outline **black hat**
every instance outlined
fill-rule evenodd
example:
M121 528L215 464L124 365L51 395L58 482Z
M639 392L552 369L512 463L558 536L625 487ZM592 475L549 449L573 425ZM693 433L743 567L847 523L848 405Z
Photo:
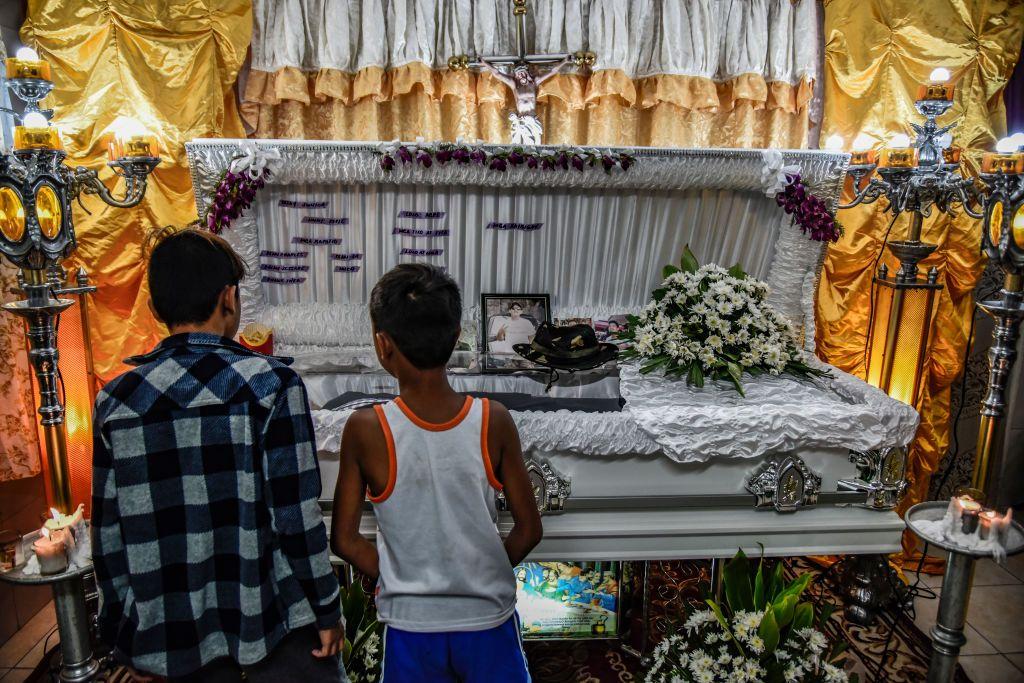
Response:
M537 364L555 369L572 371L590 369L601 365L617 357L618 349L615 344L598 342L595 332L589 325L581 324L559 327L543 322L537 329L531 344L516 344L513 348L517 354Z

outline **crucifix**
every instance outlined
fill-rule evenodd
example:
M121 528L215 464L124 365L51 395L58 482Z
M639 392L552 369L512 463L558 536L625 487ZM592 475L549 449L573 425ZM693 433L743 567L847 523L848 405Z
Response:
M513 144L541 145L542 127L536 114L537 90L540 84L554 76L569 64L577 67L592 66L596 58L592 52L582 52L558 54L528 54L526 50L526 0L512 0L513 12L516 22L516 55L477 56L474 60L467 55L460 55L450 58L448 64L451 70L475 69L489 72L512 91L515 97L516 111L508 113L511 126L511 136Z

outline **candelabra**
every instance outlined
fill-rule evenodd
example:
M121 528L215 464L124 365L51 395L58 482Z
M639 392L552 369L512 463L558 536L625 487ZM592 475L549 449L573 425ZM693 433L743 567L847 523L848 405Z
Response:
M40 109L39 103L51 92L50 67L31 50L24 47L17 56L6 61L7 88L26 104L24 114L3 108L21 123L15 129L13 150L0 155L0 253L21 270L20 289L24 299L3 305L5 310L26 319L30 359L38 381L40 423L43 427L50 489L54 506L66 514L73 511L67 465L63 399L58 392L59 373L56 331L60 313L75 303L65 296L96 290L83 280L68 288L60 264L77 247L70 203L84 195L95 195L114 207L131 207L142 201L148 176L160 162L154 138L137 130L112 142L110 168L126 183L123 197L115 197L92 169L68 167L59 131L48 123L53 111Z

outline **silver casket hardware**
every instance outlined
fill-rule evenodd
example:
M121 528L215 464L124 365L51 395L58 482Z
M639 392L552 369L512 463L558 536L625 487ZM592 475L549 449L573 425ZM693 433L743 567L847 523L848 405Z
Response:
M571 492L571 483L569 477L563 477L543 459L535 456L528 456L525 460L526 468L536 501L538 509L541 513L562 511L566 500ZM497 492L498 510L508 510L508 504L503 492Z
M865 507L881 510L890 510L895 508L907 488L906 474L908 453L906 447L900 446L866 451L850 451L850 461L854 463L858 471L858 478L839 480L837 488L841 491L861 491L866 493Z
M745 488L755 496L755 508L773 508L778 512L794 512L800 508L815 506L821 486L821 477L811 471L799 457L793 454L788 454L783 456L775 456L761 464L747 481Z

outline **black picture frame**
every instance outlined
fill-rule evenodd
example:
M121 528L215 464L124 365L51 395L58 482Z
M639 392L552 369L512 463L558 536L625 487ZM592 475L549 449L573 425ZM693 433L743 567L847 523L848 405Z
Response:
M513 372L527 370L538 370L542 368L518 355L510 348L495 352L491 348L495 342L490 335L491 326L500 313L494 310L493 302L498 301L498 311L505 310L515 302L520 304L525 311L520 317L530 321L535 329L542 323L551 321L550 295L546 293L482 293L480 299L480 347L481 367L484 372L493 373ZM509 346L523 340L509 340Z

